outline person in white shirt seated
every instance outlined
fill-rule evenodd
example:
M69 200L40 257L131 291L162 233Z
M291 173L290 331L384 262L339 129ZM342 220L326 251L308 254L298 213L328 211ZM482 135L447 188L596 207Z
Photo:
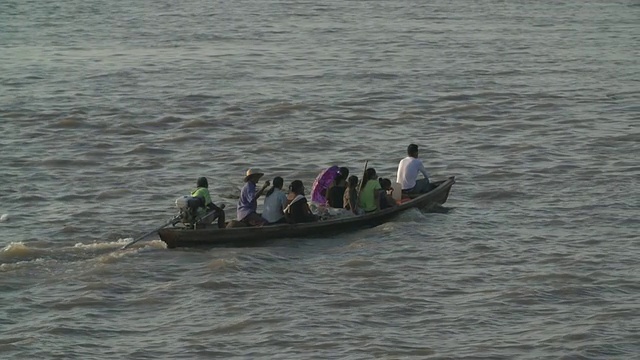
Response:
M284 212L284 210L287 206L287 194L282 190L283 184L283 178L279 177L275 177L273 180L273 186L266 194L264 202L264 208L262 214L263 219L267 221L270 224L275 224L286 223Z
M402 192L408 194L416 194L425 193L431 190L433 187L429 180L428 174L422 162L418 157L418 145L414 144L410 144L407 149L408 156L401 160L398 166L397 181L402 187ZM419 173L423 173L424 178L418 179Z

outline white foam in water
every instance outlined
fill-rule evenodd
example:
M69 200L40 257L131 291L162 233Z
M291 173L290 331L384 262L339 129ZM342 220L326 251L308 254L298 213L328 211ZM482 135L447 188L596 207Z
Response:
M74 248L79 249L95 250L114 249L121 248L123 245L127 244L134 239L130 237L128 238L121 238L115 241L109 242L105 242L83 243L79 242L74 245ZM138 248L146 247L159 248L166 248L163 242L159 240L152 240L138 243Z
M0 217L0 222L4 222L8 221L9 217L9 214L2 214Z
M120 247L124 244L128 243L128 239L119 239L116 241L110 242L106 242L82 243L77 243L73 246L76 248L89 249L98 249L96 250L105 249L116 248Z

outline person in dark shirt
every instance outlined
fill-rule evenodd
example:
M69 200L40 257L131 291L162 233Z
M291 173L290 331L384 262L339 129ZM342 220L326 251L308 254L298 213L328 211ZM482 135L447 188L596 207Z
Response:
M380 199L380 210L393 207L397 205L396 201L392 197L393 190L392 185L390 179L386 178L379 178L379 182L382 188L381 198Z
M311 212L306 198L304 194L304 187L302 181L296 180L291 183L289 189L289 193L288 197L289 203L284 211L285 216L288 223L301 223L317 221L317 217Z
M327 191L327 199L329 207L338 208L343 208L344 206L343 198L345 190L347 187L347 179L349 175L349 169L345 167L341 167L336 178L334 180L329 187Z

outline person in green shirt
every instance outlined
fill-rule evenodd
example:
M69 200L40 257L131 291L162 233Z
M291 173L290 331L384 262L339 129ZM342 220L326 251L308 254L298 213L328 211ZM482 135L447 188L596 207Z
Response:
M212 201L208 188L208 180L204 177L197 178L197 187L191 194L192 197L199 198L202 200L203 207L198 208L198 217L202 217L198 224L201 225L207 225L212 223L217 217L218 221L218 228L225 228L225 213L223 209L224 205L221 207L216 206Z
M365 213L368 213L376 211L380 209L380 196L382 189L381 185L377 179L377 174L374 168L368 168L366 171L366 176L363 177L363 181L360 192L359 200L359 204L360 208L364 210Z

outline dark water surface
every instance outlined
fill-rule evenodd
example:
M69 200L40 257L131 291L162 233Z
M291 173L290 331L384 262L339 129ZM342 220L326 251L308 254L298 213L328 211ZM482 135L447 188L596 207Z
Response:
M640 7L637 1L332 1L49 1L4 0L0 4L0 355L1 359L196 359L223 358L640 359L640 198L638 194L640 173ZM359 173L365 160L383 176L392 178L409 142L421 145L421 156L434 179L457 176L446 213L409 212L377 228L327 238L278 240L262 247L201 250L167 250L159 240L145 241L124 252L116 249L133 238L163 223L174 214L173 199L190 191L199 175L208 177L214 201L226 203L232 215L245 169L257 166L288 181L300 178L308 185L322 168L337 163Z

